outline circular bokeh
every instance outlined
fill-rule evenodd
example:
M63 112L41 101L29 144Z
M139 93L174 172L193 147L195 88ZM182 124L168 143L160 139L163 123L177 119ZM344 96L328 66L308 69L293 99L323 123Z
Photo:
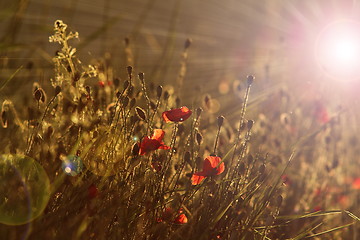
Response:
M45 171L41 165L33 159L29 157L21 155L15 155L5 154L0 156L0 223L8 225L22 225L30 222L41 215L49 200L50 196L50 181Z

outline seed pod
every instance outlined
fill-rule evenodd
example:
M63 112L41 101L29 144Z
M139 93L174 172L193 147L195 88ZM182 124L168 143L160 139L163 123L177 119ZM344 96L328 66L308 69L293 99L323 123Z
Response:
M188 38L187 40L186 38L185 45L184 46L185 50L189 48L192 42L192 39Z
M202 142L202 138L203 139L202 135L198 132L196 135L196 139L199 146Z
M198 119L199 118L203 110L200 106L199 108L196 109L196 113Z
M146 121L146 116L145 112L142 108L138 107L135 108L137 116L143 120Z
M120 83L120 79L117 77L113 79L114 86L117 88L118 87Z
M132 78L132 74L133 70L132 66L127 66L127 72L130 80Z
M81 76L80 72L75 72L74 76L73 77L73 81L76 82L80 80Z
M255 78L253 75L248 75L247 78L247 82L249 86L251 86Z
M61 91L62 90L60 86L56 86L55 89L55 96L57 96ZM89 87L89 91L90 93L90 89ZM87 87L86 90L88 91ZM85 86L88 87L90 86Z
M140 72L138 75L138 76L142 83L144 82L144 73Z
M181 107L180 106L181 101L179 97L176 97L175 101L176 103L177 108Z
M163 97L165 101L168 100L168 99L170 96L168 91L166 91L165 90L164 95Z
M39 102L42 96L42 94L40 88L37 88L34 92L34 96L35 100Z
M157 87L157 97L160 98L162 94L163 87L160 85Z
M218 116L217 121L219 129L223 124L224 118L224 117L225 116Z
M125 46L128 47L130 43L130 39L127 37L125 37L124 40Z

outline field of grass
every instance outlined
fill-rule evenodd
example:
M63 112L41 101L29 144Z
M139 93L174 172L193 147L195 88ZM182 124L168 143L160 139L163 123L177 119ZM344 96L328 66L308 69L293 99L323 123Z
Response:
M225 3L175 0L164 2L158 0L123 2L123 9L109 0L92 5L83 1L70 0L64 5L50 1L45 4L36 0L20 0L0 4L0 79L0 239L256 239L360 239L360 231L359 116L357 90L359 83L329 80L314 69L311 56L301 52L289 28L282 20L314 20L307 14L322 4L255 4L250 1ZM261 20L256 13L267 17ZM91 26L99 18L101 23ZM312 26L304 25L307 32Z

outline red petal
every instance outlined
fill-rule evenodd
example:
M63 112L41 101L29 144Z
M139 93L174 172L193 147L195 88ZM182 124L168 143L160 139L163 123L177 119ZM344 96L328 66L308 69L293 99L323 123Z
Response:
M220 157L213 156L209 156L204 160L203 169L204 174L207 176L219 175L220 174L225 170L225 166L223 162L219 165L219 163L222 161Z
M171 147L166 145L164 145L163 141L159 147L159 149L163 149L166 150L171 149Z
M174 223L177 224L185 224L189 221L188 220L185 214L180 214L179 216L175 218Z
M165 134L165 133L166 132L161 129L154 129L154 132L151 138L152 139L156 140L160 142L161 142Z
M184 106L182 107L177 109L173 109L168 111L163 112L162 115L163 118L166 123L171 122L182 122L189 118L191 116L192 112L191 110Z
M159 141L153 139L149 139L149 138L147 135L142 141L140 145L140 149L139 154L142 155L143 155L151 151L158 149L160 146L161 145Z
M198 173L194 173L191 179L192 181L192 185L197 185L201 183L206 177L205 177L203 172L196 172Z

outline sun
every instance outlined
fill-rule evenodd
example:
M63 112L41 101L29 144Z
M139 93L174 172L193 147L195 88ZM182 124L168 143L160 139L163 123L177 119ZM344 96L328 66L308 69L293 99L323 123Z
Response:
M360 23L352 20L342 20L333 22L326 26L319 34L315 46L315 56L318 64L325 74L330 76L331 78L343 81L351 81L360 79Z

